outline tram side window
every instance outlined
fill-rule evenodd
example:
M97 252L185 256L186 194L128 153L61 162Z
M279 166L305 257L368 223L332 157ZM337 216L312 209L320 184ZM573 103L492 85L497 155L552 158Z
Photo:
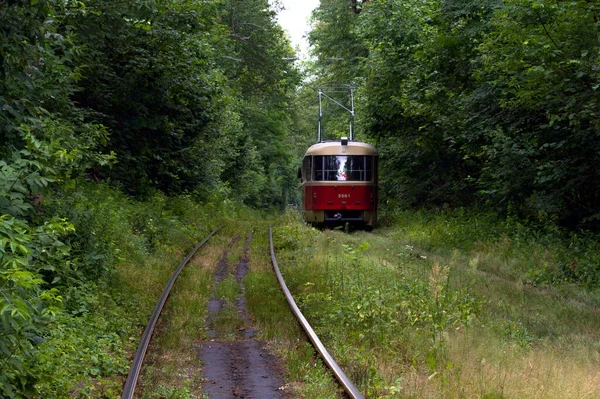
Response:
M312 157L308 156L303 159L303 170L302 174L304 178L307 182L311 180L311 171Z
M314 156L314 181L373 181L373 156L343 156Z
M323 156L314 156L314 166L313 170L314 174L313 176L313 180L318 181L322 181L324 180L323 171L324 168L323 163Z

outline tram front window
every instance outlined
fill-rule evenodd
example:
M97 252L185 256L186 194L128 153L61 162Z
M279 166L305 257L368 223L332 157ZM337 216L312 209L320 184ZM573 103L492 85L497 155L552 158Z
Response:
M339 155L337 156L315 156L313 165L314 175L314 180L319 181L372 181L373 177L373 156L347 156Z

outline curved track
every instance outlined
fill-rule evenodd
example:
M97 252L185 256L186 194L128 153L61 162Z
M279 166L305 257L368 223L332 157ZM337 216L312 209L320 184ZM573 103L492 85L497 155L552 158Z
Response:
M270 226L269 235L271 258L276 275L288 303L293 312L315 348L318 352L327 366L329 367L335 377L349 396L354 399L365 399L362 394L350 380L329 353L316 334L296 304L283 278L278 266L274 251L272 233L272 226Z
M173 286L177 278L183 269L192 257L216 232L222 228L221 226L215 229L208 235L195 247L190 252L186 257L179 265L167 284L149 320L136 353L125 384L121 399L132 399L133 397L144 359L150 340L156 324Z

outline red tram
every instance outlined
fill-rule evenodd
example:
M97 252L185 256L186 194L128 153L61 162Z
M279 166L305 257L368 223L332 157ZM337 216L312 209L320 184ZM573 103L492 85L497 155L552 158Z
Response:
M302 211L307 222L318 224L340 224L345 223L360 224L371 228L375 223L377 216L377 167L378 155L376 149L368 144L343 138L339 141L321 142L310 147L305 154L299 176L301 180L301 188L303 195L303 204Z
M354 106L353 85L334 83L318 89L319 112L318 127L318 143L309 147L304 156L302 166L298 171L298 176L301 180L300 188L302 192L303 200L302 209L305 220L310 223L319 224L340 224L349 223L370 228L376 224L378 196L377 174L378 156L377 150L369 144L354 141ZM329 100L333 106L348 112L350 116L349 125L349 139L345 137L335 141L322 141L323 100Z

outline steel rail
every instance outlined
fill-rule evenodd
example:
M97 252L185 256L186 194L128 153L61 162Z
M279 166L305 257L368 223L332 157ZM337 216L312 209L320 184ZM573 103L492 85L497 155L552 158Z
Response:
M347 394L353 399L365 399L362 394L350 380L329 353L316 334L296 304L283 278L278 266L274 251L272 233L272 226L269 227L269 232L271 259L277 278L289 305L299 322L315 348L321 356L325 363L331 370L338 381L342 386Z
M141 370L142 364L154 330L155 326L170 293L175 281L183 269L192 257L216 232L220 230L223 226L216 228L203 239L199 244L195 246L179 265L167 284L149 320L136 353L125 384L121 399L132 399L134 394L137 383Z

